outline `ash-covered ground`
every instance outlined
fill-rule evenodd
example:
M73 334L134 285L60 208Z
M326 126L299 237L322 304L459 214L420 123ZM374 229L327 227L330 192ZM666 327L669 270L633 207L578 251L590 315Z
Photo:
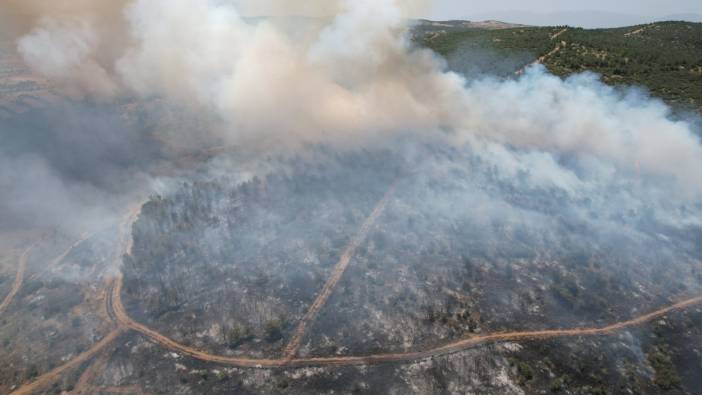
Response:
M394 187L388 203L353 256L347 270L302 340L299 356L352 356L428 350L469 336L506 331L600 327L627 320L702 292L699 226L672 227L662 210L670 215L698 208L673 205L655 195L631 196L645 181L633 175L591 184L585 192L537 179L526 170L515 179L489 155L477 153L470 147L458 148L435 145L398 144L404 148L359 151L342 155L320 153L314 160L297 159L283 162L277 169L239 183L230 176L199 175L200 181L179 184L146 203L134 228L134 248L125 261L125 300L132 317L176 341L214 354L263 358L280 357L297 324L326 281L344 249L382 196ZM405 392L411 380L406 369L422 371L418 393L445 391L499 393L570 388L578 393L630 391L652 391L666 387L689 390L696 382L695 366L702 366L699 351L681 344L671 333L696 339L699 308L641 328L626 330L607 338L577 338L484 346L458 356L443 357L399 367L348 369L319 368L303 374L330 376L370 393ZM303 373L279 371L280 390L303 391L291 377ZM559 166L575 174L581 170L577 160L564 157ZM656 385L656 378L668 373L673 384ZM324 380L303 387L323 391ZM466 374L480 378L479 384L464 381ZM388 384L373 383L375 374L384 377Z

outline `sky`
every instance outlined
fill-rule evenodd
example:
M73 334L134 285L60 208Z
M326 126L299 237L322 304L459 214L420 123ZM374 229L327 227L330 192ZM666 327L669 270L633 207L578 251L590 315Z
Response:
M661 20L685 20L702 22L702 0L589 0L585 2L577 0L406 0L397 0L405 9L407 16L438 20L457 19L480 20L495 20L532 25L566 25L592 28L636 25ZM236 4L240 12L247 16L270 16L285 15L322 16L334 15L338 10L339 2L325 0L229 0Z
M532 24L564 24L579 25L587 27L598 27L623 24L640 23L655 19L664 19L670 16L682 16L679 14L698 14L696 15L684 15L689 19L702 18L702 0L671 0L667 1L655 0L590 0L586 2L571 0L495 0L487 1L465 0L434 0L432 9L429 17L433 19L500 19L511 18L506 22L512 22Z

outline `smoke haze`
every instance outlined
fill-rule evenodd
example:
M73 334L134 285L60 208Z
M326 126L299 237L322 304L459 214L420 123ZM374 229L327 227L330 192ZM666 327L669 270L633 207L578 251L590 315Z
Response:
M145 149L144 136L203 148L214 143L247 152L258 159L303 153L308 147L322 145L344 150L394 145L406 139L464 146L496 165L503 176L514 179L525 172L534 185L552 185L572 195L595 197L605 189L626 185L629 198L639 201L673 195L675 202L696 207L702 187L702 148L691 123L673 120L667 106L638 92L609 88L592 75L585 74L562 80L535 66L519 79L506 81L487 77L469 79L448 70L446 64L429 51L413 47L407 34L407 20L428 5L424 1L402 2L391 0L321 1L293 7L286 1L235 1L135 0L104 3L88 1L11 1L0 11L14 33L18 52L34 71L50 79L66 94L98 103L136 102L138 106L156 107L149 129L135 123L107 122L115 126L98 132L91 127L71 128L69 144L79 147L90 142L82 161L69 169L48 150L17 156L25 148L3 149L3 185L10 185L8 202L19 201L39 183L57 186L59 199L83 207L82 195L101 201L115 189L143 188L151 182L105 182L154 176L152 156L162 148ZM79 111L83 126L101 124L100 113ZM49 123L53 138L67 139L66 130ZM76 175L75 168L90 168L90 174ZM23 208L13 204L3 209L21 213ZM659 204L662 218L674 213ZM326 18L314 19L289 17L310 14ZM22 183L10 176L19 171L24 174ZM254 15L269 15L287 18L250 18ZM186 126L178 120L196 118ZM30 172L17 170L26 167L31 160ZM106 149L114 155L99 154Z

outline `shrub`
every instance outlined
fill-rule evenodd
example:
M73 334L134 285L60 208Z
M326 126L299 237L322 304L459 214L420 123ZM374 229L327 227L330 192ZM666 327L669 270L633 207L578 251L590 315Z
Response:
M559 377L554 379L553 379L550 384L550 390L553 392L557 392L563 390L565 387L565 381L566 381L564 377Z
M655 384L658 385L661 389L668 390L674 389L679 387L681 383L680 377L673 363L667 347L659 347L648 353L648 359L655 372Z
M266 322L264 330L265 330L266 338L269 342L275 342L283 337L282 333L284 322L280 319L273 319Z

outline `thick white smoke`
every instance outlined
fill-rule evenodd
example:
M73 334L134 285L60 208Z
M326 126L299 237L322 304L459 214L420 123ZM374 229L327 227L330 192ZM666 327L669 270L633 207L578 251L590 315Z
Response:
M446 71L444 63L427 51L413 48L406 35L408 8L398 0L346 0L335 2L311 3L313 8L333 18L293 23L276 19L251 19L242 14L266 12L271 15L297 15L289 2L132 0L108 8L85 1L61 8L54 5L10 6L6 14L23 10L26 22L19 29L18 49L34 70L84 92L108 97L135 95L144 98L158 98L210 114L218 120L216 130L227 143L263 150L294 151L306 145L322 143L346 147L377 143L404 133L460 142L484 141L560 155L566 154L607 161L627 173L638 169L645 174L673 181L695 197L702 189L702 147L687 123L670 120L668 107L657 101L610 89L590 75L577 76L564 81L535 68L516 81L481 80L469 83L459 75Z
M629 169L638 168L643 172L666 178L671 178L699 193L702 182L702 146L687 122L670 120L670 109L659 101L639 96L635 91L619 92L603 84L593 75L587 74L575 76L564 81L557 77L547 75L542 69L536 68L517 81L482 80L471 85L466 96L467 113L462 129L514 146L535 148L553 152L592 155Z

